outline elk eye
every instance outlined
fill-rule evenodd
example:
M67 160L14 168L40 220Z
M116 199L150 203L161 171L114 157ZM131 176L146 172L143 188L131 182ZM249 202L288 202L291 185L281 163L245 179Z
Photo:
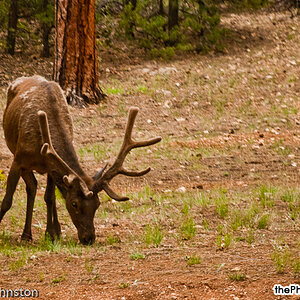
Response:
M72 206L75 208L77 208L77 203L76 202L72 202Z

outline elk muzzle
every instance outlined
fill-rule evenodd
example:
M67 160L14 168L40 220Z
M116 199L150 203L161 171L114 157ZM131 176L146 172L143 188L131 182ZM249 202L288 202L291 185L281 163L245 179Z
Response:
M81 244L86 245L90 245L94 243L95 241L96 236L95 235L95 231L94 227L90 229L84 228L86 229L82 229L84 230L77 228L78 232L78 237L80 241Z

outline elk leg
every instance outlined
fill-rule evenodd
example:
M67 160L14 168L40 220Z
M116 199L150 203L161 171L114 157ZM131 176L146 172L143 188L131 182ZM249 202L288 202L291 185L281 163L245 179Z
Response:
M32 171L27 171L22 169L21 171L21 175L26 185L27 199L27 203L26 218L25 225L21 238L21 240L32 240L32 234L31 230L32 224L32 219L34 204L34 202L36 194L37 186L37 182L35 177Z
M61 232L60 225L58 221L56 208L55 195L55 185L53 180L51 176L49 174L47 177L47 185L46 189L45 196L44 198L47 206L47 223L46 234L49 234L50 236L53 240L57 237L59 237Z
M57 237L60 237L61 233L61 229L60 224L58 220L56 205L56 200L54 196L53 209L53 225L55 233ZM55 197L55 193L54 191L54 195Z
M15 161L14 160L10 169L7 181L7 184L6 193L2 202L0 212L0 223L3 218L6 212L10 209L12 205L13 195L16 189L20 176L20 169Z

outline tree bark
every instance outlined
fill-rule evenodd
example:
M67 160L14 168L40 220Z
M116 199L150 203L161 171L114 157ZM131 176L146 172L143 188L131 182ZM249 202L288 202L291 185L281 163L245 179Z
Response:
M42 57L48 58L49 56L50 58L50 53L49 38L51 31L52 26L48 23L46 22L42 22L42 36L43 44ZM47 12L48 8L49 0L43 0L43 10L45 13L45 17L48 17Z
M164 14L164 7L163 0L159 0L159 15L163 16Z
M168 24L168 28L170 32L176 25L178 25L178 9L179 11L178 4L178 0L169 0L169 7Z
M15 51L15 47L16 35L18 19L18 0L11 0L10 9L9 8L8 24L7 43L7 52L12 55L14 55Z
M53 73L53 77L66 92L67 99L70 104L75 105L85 106L90 103L98 103L105 96L98 84L98 68L95 29L95 0L56 0L55 8L56 24L56 31L55 60Z

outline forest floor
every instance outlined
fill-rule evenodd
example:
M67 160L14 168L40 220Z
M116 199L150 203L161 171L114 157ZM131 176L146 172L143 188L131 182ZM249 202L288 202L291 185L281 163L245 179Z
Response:
M153 171L141 178L116 178L113 183L115 191L129 196L131 200L125 203L117 203L101 193L102 203L95 216L96 244L84 247L78 244L76 231L59 196L58 211L62 227L62 239L54 244L44 239L46 224L46 212L43 198L45 178L37 174L39 184L33 219L33 243L20 243L20 237L24 224L26 205L24 183L19 184L12 207L0 225L0 289L38 289L40 299L288 299L296 296L274 296L273 285L300 284L300 190L299 186L300 154L300 17L291 18L289 13L259 13L230 14L221 21L231 32L223 54L193 55L182 55L169 62L149 59L127 45L100 51L101 62L100 69L101 85L107 96L106 100L98 106L90 106L86 109L70 108L74 123L74 144L83 167L91 175L115 157L121 143L129 107L137 105L140 109L133 134L139 139L162 135L162 142L147 149L133 150L126 162L128 168L141 169L150 165ZM14 58L2 54L0 62L0 116L2 120L7 84L19 76L38 74L50 79L52 70L51 60L43 60L34 55L17 54ZM5 195L5 184L12 157L5 143L2 125L0 131L0 199Z

